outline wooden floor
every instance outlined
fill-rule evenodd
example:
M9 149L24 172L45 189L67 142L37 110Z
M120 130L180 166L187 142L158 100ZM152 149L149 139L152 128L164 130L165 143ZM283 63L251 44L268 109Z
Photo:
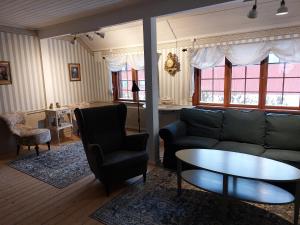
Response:
M133 182L137 180L137 178L131 180L114 188L112 194L107 198L102 185L98 180L95 180L93 175L88 176L69 186L62 189L58 189L52 186L7 166L8 162L16 158L15 152L7 155L1 156L0 161L0 225L52 225L56 224L71 225L101 225L101 223L89 217L94 211L123 191ZM20 154L28 154L27 150L23 150ZM45 151L46 147L43 145L41 151ZM51 151L54 151L58 148L54 146Z

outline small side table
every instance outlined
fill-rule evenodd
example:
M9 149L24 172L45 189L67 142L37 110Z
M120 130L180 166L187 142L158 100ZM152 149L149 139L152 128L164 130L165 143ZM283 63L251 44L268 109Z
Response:
M60 131L65 129L67 128L71 128L71 135L72 137L73 129L72 114L72 110L68 108L57 108L55 109L47 109L46 111L46 115L47 127L52 131L56 132L56 133L59 145L60 143Z

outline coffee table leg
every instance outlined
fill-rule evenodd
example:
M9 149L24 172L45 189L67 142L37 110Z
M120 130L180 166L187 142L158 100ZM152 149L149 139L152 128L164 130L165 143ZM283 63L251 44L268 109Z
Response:
M294 225L298 225L299 212L300 202L300 181L297 181L296 188L296 192L294 206Z
M182 181L181 173L182 171L182 164L181 160L177 159L177 188L178 186L177 193L179 197L181 195L182 187L181 189Z
M228 175L223 174L223 196L222 213L222 218L223 216L222 221L224 224L228 224L228 211L229 213L228 208Z

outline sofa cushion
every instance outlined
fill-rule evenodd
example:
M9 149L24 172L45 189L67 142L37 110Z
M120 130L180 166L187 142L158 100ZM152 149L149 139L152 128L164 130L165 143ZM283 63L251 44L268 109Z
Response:
M300 151L300 140L299 136L300 132L300 115L277 114L273 113L268 113L266 116L266 131L265 146L266 148L281 149L296 150Z
M213 147L214 149L231 151L236 152L244 153L248 154L255 155L259 156L260 155L265 151L264 147L263 147L260 145L245 143L235 142L227 141L224 141L220 142Z
M259 111L255 110L226 110L224 113L224 119L222 133L222 140L231 141L235 141L255 144L264 145L265 127L265 116L264 112Z
M173 145L176 149L193 148L211 148L218 143L218 140L210 138L205 137L191 136L185 136L177 139L173 144Z
M296 166L299 168L300 166L300 151L285 150L279 149L267 149L262 155L262 157L264 157L280 161Z
M211 138L215 139L219 139L222 126L223 116L223 111L217 110L192 109L182 109L181 113L180 118L183 121L187 124L187 135L192 136L197 136Z

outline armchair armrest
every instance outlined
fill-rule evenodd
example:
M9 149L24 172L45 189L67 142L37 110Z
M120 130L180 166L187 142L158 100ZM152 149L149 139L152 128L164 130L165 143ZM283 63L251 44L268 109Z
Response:
M183 121L179 120L178 120L160 129L159 134L162 139L166 142L168 143L172 143L175 139L181 136L187 135L186 134L186 125Z
M103 164L104 160L104 154L102 148L97 144L89 144L86 153L86 155L88 159L89 163L92 169L93 168L97 168Z
M146 150L147 142L149 135L150 134L145 133L141 133L139 134L129 135L125 137L125 141L124 145L125 149L137 151L141 151Z

